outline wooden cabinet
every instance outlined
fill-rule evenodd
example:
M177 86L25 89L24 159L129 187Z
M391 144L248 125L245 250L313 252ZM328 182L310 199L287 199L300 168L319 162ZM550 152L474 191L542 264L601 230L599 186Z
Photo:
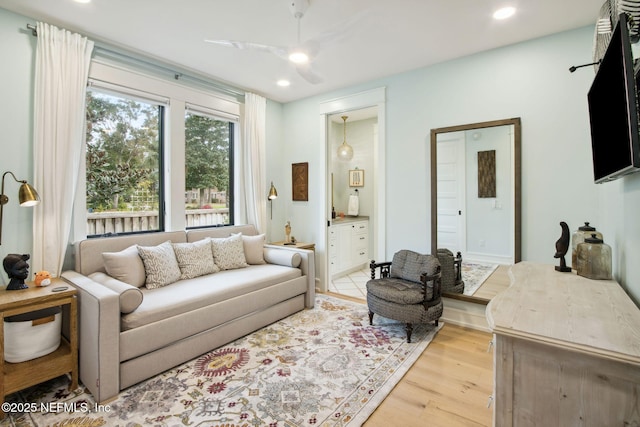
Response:
M70 372L71 377L70 390L78 388L77 310L76 295L77 290L60 279L52 279L52 285L45 287L35 287L33 283L29 283L29 288L22 290L0 290L0 324L4 327L4 318L51 307L69 305L69 340L62 337L60 347L50 354L34 359L18 363L9 363L4 361L4 329L0 326L0 366L3 375L0 375L0 396L3 400L6 395ZM65 289L59 291L53 290L60 287Z
M572 273L558 273L553 266L522 262L511 267L512 283L508 289L494 297L487 307L486 316L495 339L494 370L494 426L587 426L640 425L640 311L620 286L614 281L590 280Z
M348 220L348 222L332 224L329 229L329 256L330 276L333 278L358 270L366 266L369 261L369 227L368 220L360 220L354 221Z

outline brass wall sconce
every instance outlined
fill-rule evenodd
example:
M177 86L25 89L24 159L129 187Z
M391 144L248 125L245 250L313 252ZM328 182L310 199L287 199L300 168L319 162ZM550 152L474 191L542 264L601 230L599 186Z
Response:
M271 220L272 218L273 206L272 204L273 200L277 198L278 197L278 193L272 181L271 184L268 196L268 200L270 201L271 209Z
M25 180L18 180L12 172L8 171L2 175L2 179L0 197L0 246L1 244L3 213L3 208L6 203L8 203L9 199L5 194L5 178L7 174L10 174L16 182L21 183L18 194L20 206L27 207L31 207L40 203L40 198L36 190Z

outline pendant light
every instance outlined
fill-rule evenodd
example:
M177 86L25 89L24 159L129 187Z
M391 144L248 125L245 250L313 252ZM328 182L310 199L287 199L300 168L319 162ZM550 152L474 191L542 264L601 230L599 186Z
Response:
M349 116L342 116L344 123L344 139L342 144L338 148L337 155L339 160L348 161L353 158L353 148L347 144L346 139L346 121Z

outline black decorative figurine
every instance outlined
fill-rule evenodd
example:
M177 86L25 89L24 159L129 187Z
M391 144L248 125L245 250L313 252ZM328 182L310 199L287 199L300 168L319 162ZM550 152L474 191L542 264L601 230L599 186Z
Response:
M29 273L28 272L29 265L26 261L30 259L30 255L26 254L21 255L17 254L8 254L3 261L3 267L10 280L6 290L14 290L27 289L28 287L24 282L28 277Z
M562 233L560 237L556 242L556 252L553 258L560 258L560 265L555 267L555 270L561 272L570 272L573 270L566 265L565 256L569 248L570 238L570 234L568 225L564 222L559 222L562 229Z

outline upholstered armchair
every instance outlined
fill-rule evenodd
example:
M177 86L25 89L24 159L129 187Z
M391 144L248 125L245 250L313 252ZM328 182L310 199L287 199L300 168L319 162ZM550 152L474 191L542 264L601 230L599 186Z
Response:
M451 250L443 248L437 249L437 256L441 265L442 291L445 292L462 294L464 291L464 282L461 275L462 261L461 253L459 252L454 256Z
M443 304L441 298L441 268L438 258L433 255L424 255L408 250L401 250L395 254L392 261L379 263L370 261L371 279L366 283L367 293L367 302L369 310L369 321L372 326L374 314L390 319L406 323L407 342L411 342L411 337L414 323L427 323L433 321L437 326L443 310ZM376 269L379 269L379 277L376 278Z

